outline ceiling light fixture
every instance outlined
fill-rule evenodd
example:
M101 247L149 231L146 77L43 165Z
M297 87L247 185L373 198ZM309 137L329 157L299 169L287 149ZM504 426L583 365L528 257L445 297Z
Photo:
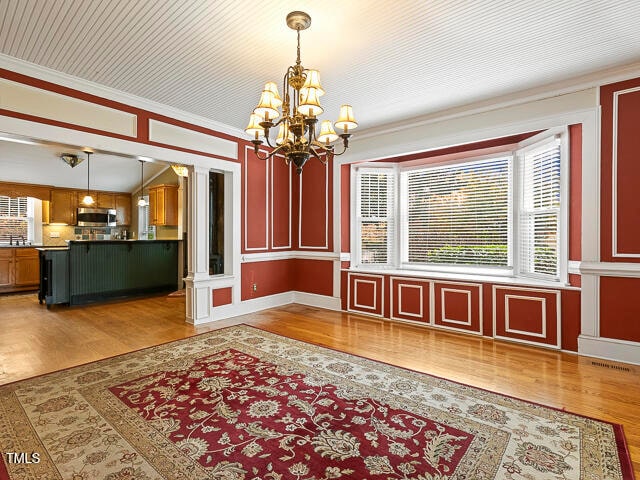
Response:
M69 153L63 153L60 157L63 161L73 168L74 167L83 162L84 158L79 158L77 155Z
M141 207L147 206L147 203L144 197L144 163L146 163L142 160L139 160L141 165L141 178L140 191L140 195L138 200L137 205Z
M95 202L93 198L90 194L89 188L90 182L90 155L92 152L88 150L84 150L87 155L87 192L82 201L83 205L93 205Z
M250 116L249 124L244 131L253 136L254 152L259 159L265 160L279 153L284 155L287 165L293 162L299 175L308 158L313 156L324 163L335 155L341 155L347 150L350 133L358 125L354 118L351 105L342 105L335 126L344 130L340 135L336 134L331 120L325 120L321 123L320 134L316 135L317 116L324 112L318 98L325 93L320 84L319 71L304 68L301 64L300 55L300 31L309 28L312 19L306 12L295 11L288 14L286 20L288 27L297 31L297 58L294 66L289 66L283 81L284 101L280 97L275 82L268 82L261 95L259 103ZM262 143L261 136L265 139L268 146L273 149L270 153L260 156L259 148ZM342 137L343 150L337 154L332 143ZM279 126L275 144L269 139L270 129ZM282 111L282 118L274 123L280 115L280 106Z
M178 164L172 164L171 167L176 174L177 175L181 177L188 177L188 169L186 166Z

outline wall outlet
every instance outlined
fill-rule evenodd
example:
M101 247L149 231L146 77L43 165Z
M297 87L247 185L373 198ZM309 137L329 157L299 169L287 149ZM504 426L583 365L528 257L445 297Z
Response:
M254 292L257 292L257 284L255 283L253 283L252 288Z
M50 238L60 238L60 232L57 232L53 231L49 233Z

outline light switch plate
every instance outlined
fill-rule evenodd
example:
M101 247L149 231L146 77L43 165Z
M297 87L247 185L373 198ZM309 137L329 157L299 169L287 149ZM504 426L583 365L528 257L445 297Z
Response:
M60 232L50 232L49 234L50 238L60 238Z

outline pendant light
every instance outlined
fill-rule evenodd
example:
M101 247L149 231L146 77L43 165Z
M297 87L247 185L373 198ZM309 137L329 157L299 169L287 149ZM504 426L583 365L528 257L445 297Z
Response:
M147 203L144 197L144 164L145 162L143 160L139 160L141 164L141 175L140 194L139 199L137 203L138 206L142 207L147 206Z
M93 198L90 194L89 188L90 178L90 155L92 152L88 150L84 150L87 155L87 191L82 201L83 204L86 205L90 206L94 204L95 202Z

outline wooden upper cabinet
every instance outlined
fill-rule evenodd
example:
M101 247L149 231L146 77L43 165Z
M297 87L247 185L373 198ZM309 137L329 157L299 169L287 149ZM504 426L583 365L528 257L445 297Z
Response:
M178 226L178 186L174 185L158 185L149 188L149 222L151 225L164 226Z
M57 189L52 189L50 193L49 223L59 223L72 225L76 225L76 214L78 206L78 197L76 191Z
M34 286L39 285L39 258L37 249L27 248L14 249L15 255L15 265L14 284L17 286Z
M117 225L125 225L127 226L131 224L131 219L132 199L131 195L125 194L116 194L115 197L116 221Z
M112 193L102 192L97 192L97 202L96 207L100 208L116 209L116 195Z
M149 199L149 225L157 225L158 220L156 215L157 209L157 190L154 188L150 188L148 193Z

